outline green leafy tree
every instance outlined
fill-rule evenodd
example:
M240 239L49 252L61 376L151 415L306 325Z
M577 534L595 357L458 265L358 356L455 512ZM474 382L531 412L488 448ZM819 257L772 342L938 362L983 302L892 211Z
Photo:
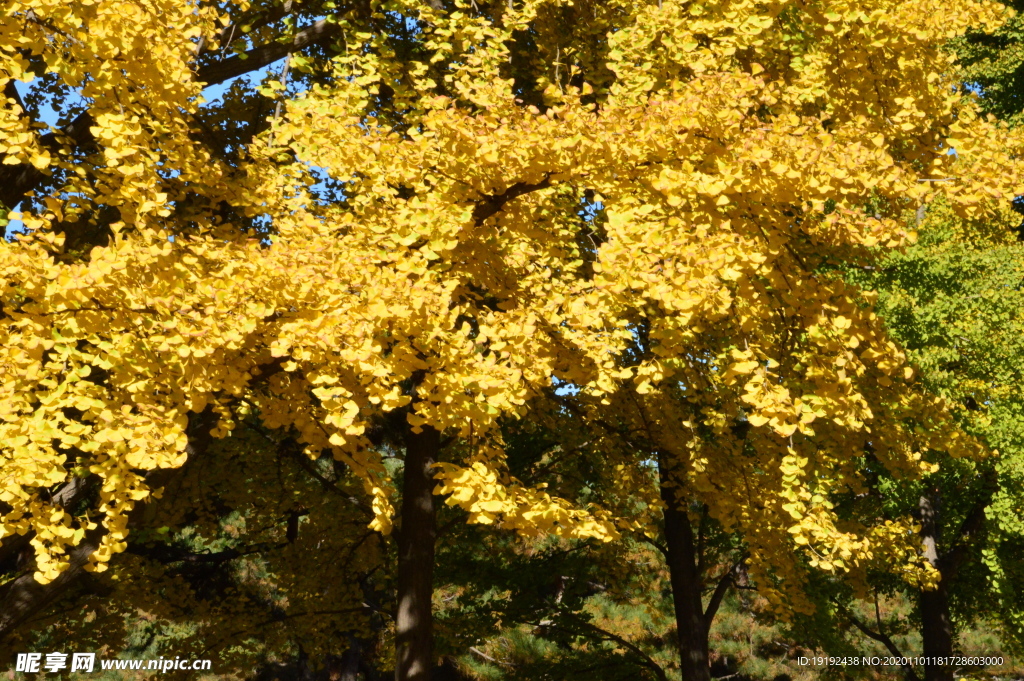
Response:
M1024 12L1024 4L1018 0L1010 0L1004 4L1016 13L1008 17L1003 25L994 30L973 30L950 41L949 48L957 56L964 88L978 94L981 108L1014 126L1024 122Z
M928 388L955 405L954 414L963 427L991 448L990 456L969 460L941 459L939 472L909 484L888 478L868 453L864 466L879 473L868 496L848 503L864 512L893 517L914 512L920 521L924 555L942 576L936 588L906 591L917 604L911 619L922 635L921 650L904 653L945 656L957 649L957 633L979 623L998 622L1006 642L1021 649L1024 618L1022 555L1024 551L1024 391L1024 248L1012 229L1018 218L1007 209L1001 222L964 222L939 205L930 209L919 226L919 241L904 252L888 256L881 264L853 271L850 278L878 293L878 308L894 338L899 340ZM907 588L904 583L884 578L874 584L885 593ZM926 679L952 678L952 669L926 670Z

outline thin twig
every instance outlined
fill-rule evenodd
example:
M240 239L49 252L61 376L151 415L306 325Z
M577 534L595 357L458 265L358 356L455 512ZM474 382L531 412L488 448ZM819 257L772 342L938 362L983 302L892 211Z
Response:
M490 662L500 665L508 667L514 667L514 665L496 659L486 654L479 650L475 647L472 646L468 649L473 653Z

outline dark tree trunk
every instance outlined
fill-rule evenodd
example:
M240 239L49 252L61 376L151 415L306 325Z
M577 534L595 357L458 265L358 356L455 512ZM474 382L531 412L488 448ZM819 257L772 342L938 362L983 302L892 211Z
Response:
M939 558L940 537L939 501L936 493L922 495L919 501L921 520L921 531L926 558L935 569L939 570L942 577L937 589L930 591L921 591L919 604L922 621L923 654L925 658L948 657L953 654L953 630L950 615L948 591L948 583L952 576L944 561ZM953 681L953 667L949 665L925 663L925 681Z
M332 681L358 681L360 670L361 656L361 643L356 637L351 636L349 647L341 657L337 661L336 675L332 673L330 677Z
M433 664L431 604L433 585L434 548L436 533L433 491L434 483L430 469L436 460L440 443L440 433L432 428L424 427L422 433L406 432L406 451L400 528L397 536L398 554L395 681L430 681Z
M705 615L702 602L702 580L698 568L698 559L693 532L687 513L668 474L666 454L659 454L659 467L661 496L665 506L664 515L668 565L670 574L680 647L680 659L683 681L711 681L708 638L710 618Z
M88 558L97 548L106 531L101 526L87 532L79 544L68 552L69 567L60 574L57 578L45 585L37 582L31 572L26 572L0 588L0 640L4 639L19 626L34 616L43 613L48 606L64 595L85 575L84 566L88 564Z
M939 588L933 591L922 591L920 595L920 609L922 620L923 654L926 658L939 657L948 657L953 655L953 633L950 616L948 593L944 583L940 582ZM953 665L925 664L925 681L954 681Z

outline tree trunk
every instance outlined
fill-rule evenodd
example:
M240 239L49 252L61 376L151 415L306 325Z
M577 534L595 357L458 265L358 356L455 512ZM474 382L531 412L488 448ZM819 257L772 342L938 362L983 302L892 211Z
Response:
M407 429L403 495L401 510L401 526L397 536L398 558L395 681L430 681L433 664L431 603L433 586L434 548L436 533L433 491L434 483L430 469L436 460L440 443L440 432L425 426L422 433L416 434Z
M923 654L926 658L939 657L948 657L953 655L953 633L950 618L948 595L944 582L940 582L939 588L933 591L922 591L920 595L920 609L922 620ZM952 665L925 664L925 681L953 681L954 669Z
M665 504L664 517L668 564L678 631L682 677L683 681L711 681L708 636L710 623L704 613L702 601L702 581L698 569L698 559L692 528L685 508L681 507L679 496L669 478L665 453L658 453L661 497Z
M934 492L932 496L925 494L920 497L919 504L921 519L921 531L926 558L942 577L937 589L930 591L921 591L919 604L922 621L923 654L926 659L936 657L950 657L953 653L953 632L950 614L948 591L948 581L950 576L939 556L940 537L939 500ZM949 665L925 663L925 681L953 681L953 667Z
M361 641L356 636L349 636L349 647L341 656L332 658L329 666L328 681L359 681L360 667L362 655Z

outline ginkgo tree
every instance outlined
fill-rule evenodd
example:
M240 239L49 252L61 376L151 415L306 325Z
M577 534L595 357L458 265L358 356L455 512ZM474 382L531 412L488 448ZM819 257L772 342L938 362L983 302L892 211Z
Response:
M1017 141L951 88L942 42L971 25L999 25L1001 6L985 2L824 2L725 0L720 2L448 1L213 3L173 0L98 3L31 0L6 5L0 35L6 102L0 124L6 204L25 231L0 245L0 441L3 447L2 536L31 536L36 569L7 586L0 633L81 570L101 571L126 545L132 511L210 438L228 437L243 417L293 434L311 458L328 453L361 479L380 534L397 534L396 679L428 679L432 670L431 604L436 494L477 522L506 530L608 541L651 520L579 505L511 477L503 463L502 419L528 417L556 383L568 386L579 418L631 438L608 445L608 468L642 493L645 461L657 460L663 480L646 505L678 520L669 563L687 569L685 499L706 499L716 522L747 534L750 570L775 580L779 605L799 608L797 554L824 571L879 561L923 584L935 579L908 533L912 521L847 527L837 521L828 495L861 485L857 462L867 448L893 473L909 477L934 468L924 451L979 455L980 447L953 427L942 402L923 393L862 295L832 272L835 265L911 241L900 216L941 193L963 215L980 216L1014 197ZM676 600L685 678L706 679L706 610L692 587ZM220 106L203 107L203 86L285 59L253 92L234 85ZM401 491L381 462L382 446L404 451ZM99 488L84 513L68 502L84 478ZM33 115L56 101L67 123L51 131Z

